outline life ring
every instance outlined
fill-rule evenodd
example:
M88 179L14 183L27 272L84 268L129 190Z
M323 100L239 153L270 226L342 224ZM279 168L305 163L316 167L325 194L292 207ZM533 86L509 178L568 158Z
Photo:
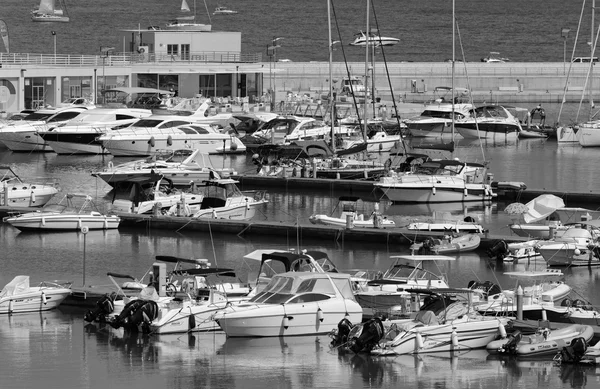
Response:
M172 283L170 283L166 285L166 292L167 296L172 297L176 295L177 290L176 286Z

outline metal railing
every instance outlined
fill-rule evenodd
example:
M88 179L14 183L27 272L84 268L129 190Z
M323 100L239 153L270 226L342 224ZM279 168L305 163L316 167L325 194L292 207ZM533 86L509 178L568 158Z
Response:
M3 67L33 65L71 67L123 66L133 65L143 63L158 63L162 62L183 63L257 63L262 61L262 53L246 54L235 52L191 52L193 53L175 54L147 53L115 53L107 56L95 55L47 54L19 53L0 53L0 63Z

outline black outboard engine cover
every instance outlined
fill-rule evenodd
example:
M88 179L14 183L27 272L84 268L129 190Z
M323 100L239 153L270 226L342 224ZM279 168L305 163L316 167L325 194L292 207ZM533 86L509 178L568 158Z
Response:
M149 333L149 326L152 321L158 317L159 309L158 305L155 301L149 300L145 300L144 299L145 303L136 309L133 313L128 322L124 327L132 331L137 331L140 325L142 328L144 333Z
M516 354L516 350L518 345L522 338L522 333L517 330L512 333L508 335L508 340L498 351L503 354L512 354L510 355Z
M111 314L114 310L114 302L117 297L116 291L109 294L105 294L102 298L97 301L95 310L88 310L84 316L84 320L88 322L101 321L105 321L107 315Z
M377 317L374 317L362 325L362 330L358 333L349 339L349 349L355 353L364 352L370 352L384 336L384 327L381 318Z
M573 339L570 346L564 347L561 351L561 361L564 363L576 363L580 362L584 355L587 350L587 345L585 339L581 337Z
M112 327L117 329L126 325L134 314L136 310L147 302L147 300L140 299L136 299L131 301L125 305L122 311L110 324Z
M332 347L338 347L344 345L348 340L348 336L351 330L354 326L346 317L339 322L337 327L337 331L331 335L332 339L331 343L330 343Z
M499 260L497 261L502 260L509 254L508 245L504 240L499 240L493 244L486 252L490 259Z

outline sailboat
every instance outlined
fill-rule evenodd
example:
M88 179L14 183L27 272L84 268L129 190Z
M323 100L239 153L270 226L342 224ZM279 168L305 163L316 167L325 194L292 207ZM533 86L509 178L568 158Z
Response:
M187 15L178 17L174 20L169 21L166 25L167 29L187 30L202 31L211 31L212 26L209 24L197 23L195 22L196 12L196 1L194 0L194 11L193 15ZM184 13L191 12L190 8L186 0L182 0L180 11ZM210 23L210 15L207 9L207 13L209 17L209 23Z
M37 22L69 22L70 19L67 13L66 5L64 0L41 0L38 9L32 10L32 21Z

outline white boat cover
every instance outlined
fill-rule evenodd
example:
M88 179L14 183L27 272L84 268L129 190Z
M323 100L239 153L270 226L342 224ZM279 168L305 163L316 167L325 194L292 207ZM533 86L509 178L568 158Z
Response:
M17 295L29 291L29 276L20 275L16 277L4 287L0 293L0 299L6 297Z
M523 214L524 223L534 223L544 219L549 216L558 209L565 207L565 203L561 198L551 194L545 194L537 197L526 204L529 209L527 212Z

